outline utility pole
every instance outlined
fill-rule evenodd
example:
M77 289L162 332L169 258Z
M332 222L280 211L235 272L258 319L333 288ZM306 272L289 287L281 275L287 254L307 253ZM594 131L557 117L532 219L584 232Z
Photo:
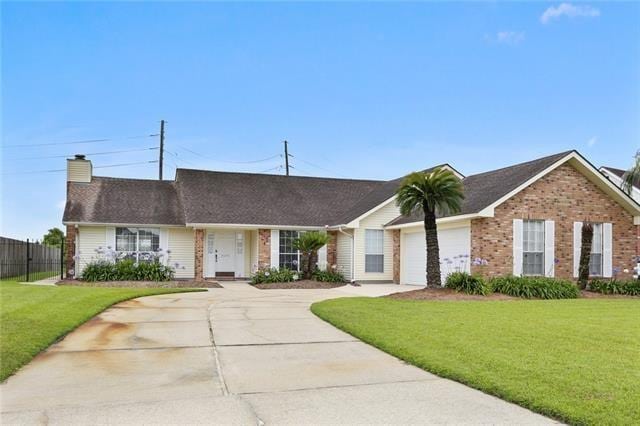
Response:
M159 158L159 180L163 180L163 164L164 142L164 127L165 121L161 119L160 126L160 137Z
M286 171L286 176L289 176L289 160L288 147L288 143L285 139L284 144L285 163Z

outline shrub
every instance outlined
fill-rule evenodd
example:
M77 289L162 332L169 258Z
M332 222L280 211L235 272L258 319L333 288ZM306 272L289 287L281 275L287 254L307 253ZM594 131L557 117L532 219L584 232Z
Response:
M137 264L132 260L126 259L115 263L103 260L100 260L87 264L82 273L81 279L87 281L169 281L173 279L174 270L170 267L162 264L156 261L147 263L141 262Z
M323 282L338 283L342 283L346 282L344 276L340 273L336 271L316 269L312 274L312 278L317 281Z
M595 292L606 294L616 294L638 296L640 295L640 280L619 280L613 279L611 280L595 279L589 283L589 290Z
M251 280L251 284L272 283L288 282L292 282L298 280L299 276L298 272L291 270L287 268L271 268L269 269L260 269L252 276Z
M465 272L454 272L447 276L445 287L461 292L474 295L487 295L491 293L491 288L481 276L471 275Z
M578 298L579 294L579 289L574 283L570 281L544 277L527 277L505 276L491 279L489 283L493 291L511 296L525 298L554 299Z

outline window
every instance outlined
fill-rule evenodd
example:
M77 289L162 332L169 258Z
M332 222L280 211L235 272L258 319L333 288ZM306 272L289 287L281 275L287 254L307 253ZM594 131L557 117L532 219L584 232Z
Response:
M544 248L545 244L544 225L544 221L540 220L523 220L523 275L544 275Z
M603 227L601 223L593 224L593 235L589 266L589 276L603 276Z
M127 259L131 259L136 262L150 262L156 259L156 254L160 248L160 233L158 229L144 228L116 228L116 234L115 248L118 260Z
M291 270L298 271L300 262L300 255L299 251L293 248L293 241L298 238L300 233L298 231L286 230L281 230L279 233L279 268L287 268Z
M365 229L365 272L380 273L384 272L384 230L379 230Z

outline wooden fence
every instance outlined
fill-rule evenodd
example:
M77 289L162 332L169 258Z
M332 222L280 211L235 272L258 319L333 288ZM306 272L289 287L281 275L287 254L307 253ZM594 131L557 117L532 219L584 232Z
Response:
M14 279L20 281L34 281L47 278L61 277L63 273L64 262L63 247L55 247L49 246L36 242L16 240L10 238L0 237L0 279Z

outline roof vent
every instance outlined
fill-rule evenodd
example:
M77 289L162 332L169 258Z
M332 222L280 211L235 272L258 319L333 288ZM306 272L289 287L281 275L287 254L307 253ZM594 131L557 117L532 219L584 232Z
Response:
M83 154L76 154L75 157L76 160L85 160L86 158L87 157Z

